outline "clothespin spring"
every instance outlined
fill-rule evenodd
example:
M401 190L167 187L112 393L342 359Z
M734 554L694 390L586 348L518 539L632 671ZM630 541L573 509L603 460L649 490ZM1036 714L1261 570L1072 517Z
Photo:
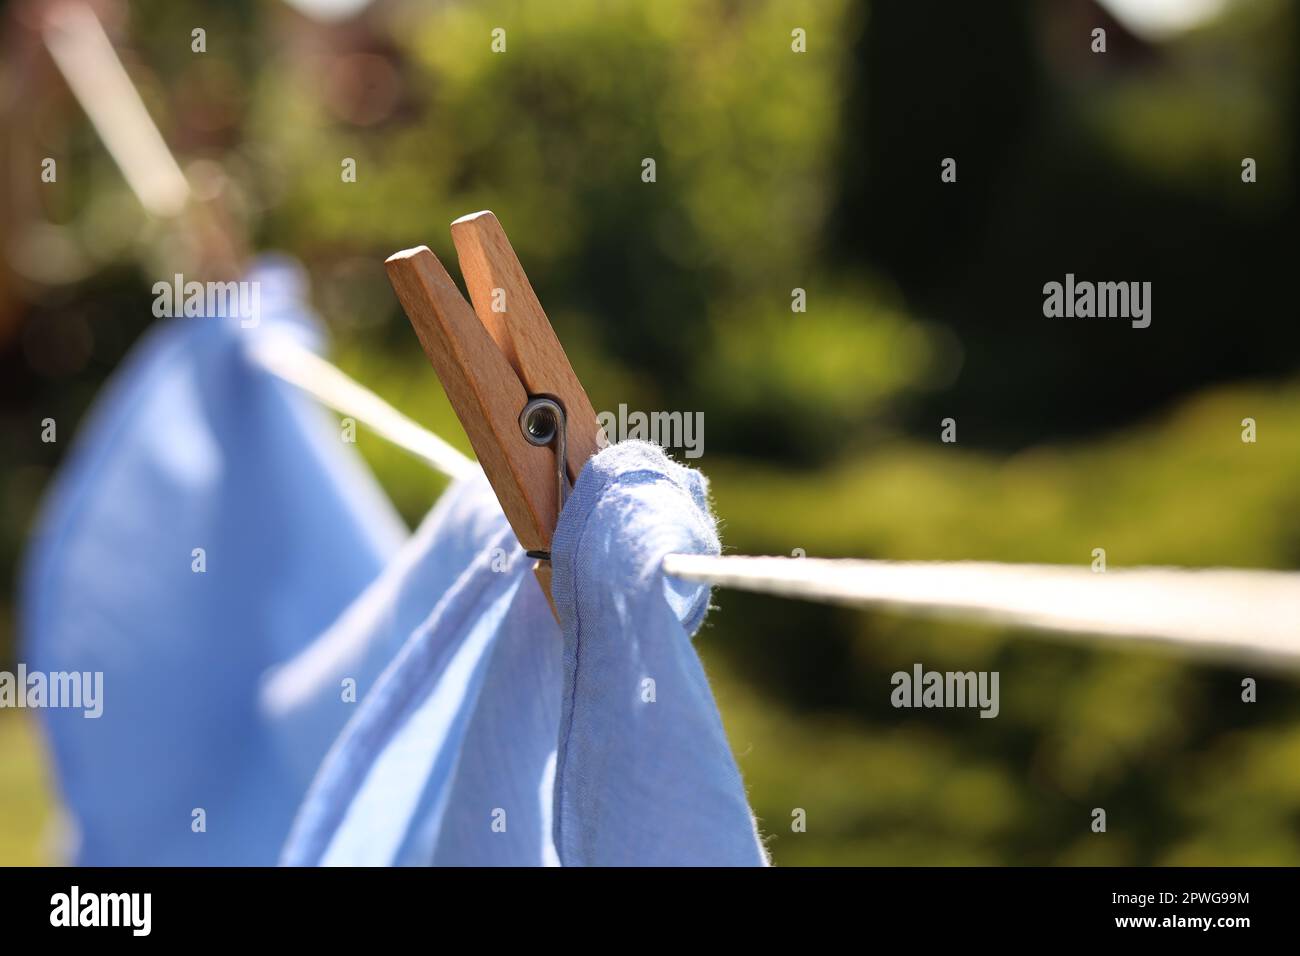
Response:
M530 399L520 413L519 420L522 433L526 441L535 446L552 446L555 452L557 483L557 515L562 512L569 490L566 441L567 421L563 407L555 399L545 396L537 396ZM547 550L530 550L525 553L531 558L549 562L552 554Z

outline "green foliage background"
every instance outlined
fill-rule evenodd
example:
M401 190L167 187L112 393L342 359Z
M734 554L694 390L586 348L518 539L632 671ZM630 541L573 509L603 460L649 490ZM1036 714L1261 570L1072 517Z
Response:
M1224 233L1220 285L1268 290L1278 276L1267 256L1294 252L1295 15L1284 2L1239 3L1217 21L1108 68L1052 66L1054 4L1005 4L1005 10L939 16L935 5L745 2L389 3L333 31L313 26L281 5L210 5L135 3L127 29L132 73L177 152L224 168L231 207L259 248L288 249L305 260L341 366L436 432L468 447L391 294L380 263L392 250L422 243L454 263L446 224L470 210L498 213L596 406L703 411L705 456L727 549L744 553L1085 563L1103 545L1113 566L1153 563L1289 568L1300 563L1300 400L1293 315L1248 297L1233 314L1159 298L1181 276L1204 273L1187 233L1199 222ZM1078 640L721 593L698 642L758 816L777 864L1300 864L1300 701L1295 674L1192 660L1155 646ZM74 108L49 91L56 113L41 134L90 172L45 211L99 261L68 296L36 298L38 314L93 307L95 346L84 366L62 375L30 374L5 416L5 558L11 574L56 451L29 436L32 408L79 420L99 383L147 322L150 276L169 274L183 236L143 217ZM1132 250L1160 281L1152 334L1048 325L1038 312L1040 284L1065 272L1052 243L1068 250ZM0 863L48 861L54 799L29 725L0 712ZM928 668L1001 671L1001 716L891 709L889 675L919 660ZM946 100L951 118L966 116L958 207L896 180L890 164L912 139L943 141L929 107ZM363 432L359 446L410 523L418 521L441 490L426 468ZM1129 198L1147 213L1128 220L1036 220L1040 189ZM903 35L928 37L947 70L928 79ZM979 111L982 94L1020 105L1012 119ZM1034 81L1028 90L998 85L1007 62ZM1243 188L1238 163L1259 155L1262 181ZM959 444L938 442L941 415L958 417ZM209 54L190 54L189 30L206 26ZM1241 677L1260 679L1259 703L1240 702ZM1090 833L1091 808L1107 808L1109 832ZM918 162L927 183L939 179L937 151ZM357 183L340 183L341 157L357 159ZM791 314L791 288L808 290L808 312ZM1241 443L1240 421L1257 419L1259 443ZM808 53L791 53L791 28L807 30ZM656 158L658 182L640 182L642 158ZM495 26L507 28L507 53L489 51ZM807 810L807 833L790 832L793 809ZM1013 280L1028 298L998 297Z

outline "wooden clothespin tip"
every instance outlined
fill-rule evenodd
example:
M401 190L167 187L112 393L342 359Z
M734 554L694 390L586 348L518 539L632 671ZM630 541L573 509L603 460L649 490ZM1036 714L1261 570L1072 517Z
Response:
M386 264L400 260L412 258L423 252L427 252L432 253L428 246L421 245L398 251L392 254L385 260Z

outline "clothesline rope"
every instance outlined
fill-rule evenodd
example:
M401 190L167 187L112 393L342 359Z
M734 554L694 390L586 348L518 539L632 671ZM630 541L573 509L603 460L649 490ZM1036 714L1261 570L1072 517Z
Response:
M250 357L264 369L309 394L334 411L363 423L377 434L426 462L447 477L454 480L471 476L480 470L478 464L431 431L417 424L374 393L304 346L286 336L266 336L249 349Z
M1219 651L1226 649L1274 659L1300 658L1300 573L1258 570L1139 567L1094 572L1087 567L981 562L908 562L805 558L679 555L665 557L664 571L674 577L756 592L857 606L874 606L1050 630L1116 637L1142 637Z

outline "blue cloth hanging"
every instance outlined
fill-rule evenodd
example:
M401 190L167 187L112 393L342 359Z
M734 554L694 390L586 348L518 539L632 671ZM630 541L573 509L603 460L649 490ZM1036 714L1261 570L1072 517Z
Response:
M631 441L603 451L586 465L560 518L553 544L554 593L563 626L561 633L486 483L463 493L441 518L444 532L497 515L499 527L390 665L322 765L282 857L288 865L345 864L386 865L761 865L767 861L711 693L690 639L708 607L708 588L671 582L658 570L664 553L718 553L719 545L702 475L672 462L655 446ZM439 540L431 536L423 560L439 563Z
M265 260L244 279L259 283L262 315L255 328L235 317L163 319L147 334L93 409L47 495L26 560L22 585L21 659L32 672L102 672L103 716L88 720L77 710L44 709L40 713L73 829L75 862L92 865L273 863L312 773L355 706L341 703L339 686L315 685L313 702L300 695L288 707L268 703L263 681L270 670L300 656L389 562L407 535L391 506L328 415L307 398L250 362L246 349L263 335L291 335L315 345L318 329L303 303L304 284L297 266L286 260ZM366 647L377 673L396 647ZM311 720L294 719L311 703Z

